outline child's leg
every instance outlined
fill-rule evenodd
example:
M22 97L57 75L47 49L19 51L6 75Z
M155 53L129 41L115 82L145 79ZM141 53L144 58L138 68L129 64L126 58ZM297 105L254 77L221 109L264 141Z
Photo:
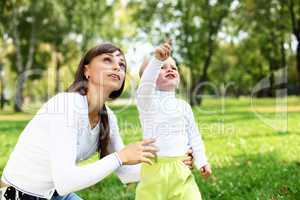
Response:
M169 178L169 185L168 200L201 200L201 194L198 188L197 184L191 171L188 167L183 164L181 160L177 162L175 162L173 167L177 170L174 171L174 176Z
M166 181L167 175L165 171L164 166L158 163L154 163L153 165L143 164L142 163L141 174L141 181L138 185L136 189L136 193L135 200L166 200L167 198L166 193L167 195Z

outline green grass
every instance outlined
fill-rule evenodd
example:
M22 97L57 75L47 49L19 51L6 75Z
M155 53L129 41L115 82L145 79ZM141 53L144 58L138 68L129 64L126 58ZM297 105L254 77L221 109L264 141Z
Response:
M194 108L194 113L204 139L208 157L213 169L213 175L206 181L201 178L195 170L194 174L204 199L223 200L295 200L300 199L300 105L299 98L293 97L288 99L288 112L275 112L275 99L255 99L252 104L249 98L238 99L225 99L223 107L221 99L212 99L205 101L203 106ZM7 112L0 114L0 172L1 172L17 140L19 134L33 115L17 114ZM83 199L98 200L134 199L134 188L125 188L114 174L89 189L78 192ZM122 136L126 144L137 141L141 138L141 130L139 124L137 111L134 106L130 106L125 109L118 107L113 108L117 115ZM95 160L95 156L87 162Z

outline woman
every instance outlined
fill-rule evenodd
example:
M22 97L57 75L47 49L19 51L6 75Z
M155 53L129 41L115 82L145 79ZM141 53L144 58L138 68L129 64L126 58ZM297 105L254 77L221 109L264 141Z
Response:
M139 178L139 162L151 163L150 159L154 157L157 150L153 144L156 140L150 139L124 146L119 133L116 117L110 109L105 105L106 101L119 97L123 90L124 86L126 70L126 62L123 52L117 47L109 43L105 43L90 49L81 60L76 73L75 80L66 93L60 93L50 99L38 112L28 124L22 133L4 169L1 180L2 184L8 187L4 190L6 199L30 199L75 200L81 199L74 192L91 186L102 180L108 175L115 171L123 183L136 182ZM80 161L88 158L96 152L100 153L100 160L83 166L76 165ZM187 159L185 163L191 167L191 159Z

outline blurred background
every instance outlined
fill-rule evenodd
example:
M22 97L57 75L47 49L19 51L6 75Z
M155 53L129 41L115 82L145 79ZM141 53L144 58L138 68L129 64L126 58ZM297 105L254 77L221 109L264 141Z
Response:
M1 110L6 105L10 105L14 111L22 111L24 103L30 104L44 101L57 92L65 90L71 82L80 59L84 52L89 48L104 41L109 41L117 44L125 50L129 69L128 81L124 96L132 95L130 88L135 87L138 80L137 71L144 57L148 55L156 45L168 38L172 38L175 50L173 54L180 66L183 92L189 97L197 95L189 99L192 104L201 104L202 94L208 94L218 96L224 95L235 97L254 95L260 97L275 97L277 88L285 88L288 95L296 95L300 93L300 5L299 0L247 0L243 1L233 0L162 1L131 1L127 0L117 1L110 0L104 1L94 1L90 0L76 1L65 0L61 1L7 0L2 0L0 6L1 12L0 31ZM268 83L256 91L252 91L263 78Z
M122 48L126 55L128 71L125 91L122 96L111 104L117 115L123 139L127 143L141 139L141 131L135 106L135 92L139 81L138 70L144 58L150 55L154 48L167 38L172 38L174 51L173 56L177 62L181 76L181 85L177 92L180 97L186 99L193 107L198 125L206 144L207 152L215 174L207 181L202 180L195 171L195 175L204 199L300 199L300 97L300 0L166 0L162 1L146 0L82 0L78 1L66 0L0 0L0 165L1 172L17 140L18 136L40 106L56 93L64 91L72 82L77 65L86 50L102 42L113 42ZM98 185L80 193L84 199L134 199L134 190L125 189L113 174Z

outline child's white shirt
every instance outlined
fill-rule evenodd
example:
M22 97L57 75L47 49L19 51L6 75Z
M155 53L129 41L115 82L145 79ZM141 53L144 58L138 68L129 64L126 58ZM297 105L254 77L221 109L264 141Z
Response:
M140 84L137 93L137 105L139 112L139 116L143 131L144 139L151 138L156 138L156 142L155 145L159 148L158 156L169 156L167 157L184 156L190 146L193 150L194 163L198 169L207 164L207 159L205 154L205 150L202 139L197 127L192 110L189 104L183 100L179 99L175 97L175 92L159 91L161 90L156 89L156 81L160 71L163 62L156 59L152 58L142 75Z

